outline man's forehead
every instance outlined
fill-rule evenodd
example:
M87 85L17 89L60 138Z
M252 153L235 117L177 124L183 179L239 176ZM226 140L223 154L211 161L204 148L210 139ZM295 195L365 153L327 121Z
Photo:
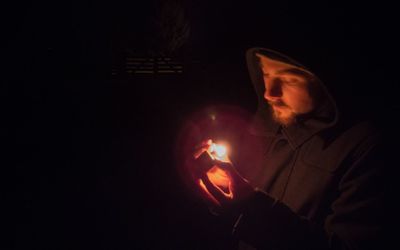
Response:
M272 69L276 69L295 68L300 68L294 65L277 60L272 59L264 55L257 53L256 52L256 56L260 59L260 66L264 69L268 69L268 68Z
M302 72L303 74L311 76L313 75L312 73L305 69L289 63L283 62L279 60L272 59L264 55L257 53L256 52L256 56L260 59L260 65L264 73L267 73L272 70L278 72L278 71L284 73L294 73L294 74Z

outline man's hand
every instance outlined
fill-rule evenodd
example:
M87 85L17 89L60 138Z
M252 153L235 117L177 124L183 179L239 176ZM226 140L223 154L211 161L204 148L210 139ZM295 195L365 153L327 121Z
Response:
M233 166L227 155L221 154L215 151L219 145L215 144L210 140L208 140L201 143L193 156L194 156L196 162L195 166L197 168L197 184L203 197L205 198L207 202L212 204L218 208L223 210L235 207L254 193L254 189L236 170Z

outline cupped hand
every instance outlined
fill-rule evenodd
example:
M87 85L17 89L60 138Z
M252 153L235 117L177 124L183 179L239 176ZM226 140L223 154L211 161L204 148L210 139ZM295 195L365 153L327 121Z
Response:
M200 192L207 203L209 203L221 209L228 209L236 206L249 197L254 193L254 189L245 178L240 175L234 167L227 155L220 157L213 155L213 151L212 147L216 145L210 140L206 140L201 143L194 154L195 161L197 161L196 167L198 168L196 181L199 188Z

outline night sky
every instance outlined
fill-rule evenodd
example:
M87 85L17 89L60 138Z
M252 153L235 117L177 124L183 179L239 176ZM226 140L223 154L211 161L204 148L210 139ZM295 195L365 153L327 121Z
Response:
M345 65L355 63L366 73L359 79L370 79L364 85L374 96L373 101L397 112L399 107L396 98L398 46L395 36L398 29L398 18L392 7L379 0L379 5L331 1L327 3L302 3L298 1L246 1L242 4L231 1L181 1L190 30L190 35L181 49L171 56L183 63L185 73L165 75L111 75L111 68L124 73L124 61L127 56L149 57L149 51L163 44L150 43L158 34L152 23L162 1L153 0L126 4L104 3L82 3L32 2L27 4L11 3L2 10L3 39L5 43L2 59L5 64L1 88L2 110L3 174L5 217L6 239L1 247L5 249L205 249L226 247L227 232L197 199L193 197L180 178L174 156L177 139L183 126L193 113L206 107L229 105L241 107L251 113L256 110L257 100L248 76L245 59L245 49L255 46L272 48L306 61L315 56L350 53L351 62L344 60Z

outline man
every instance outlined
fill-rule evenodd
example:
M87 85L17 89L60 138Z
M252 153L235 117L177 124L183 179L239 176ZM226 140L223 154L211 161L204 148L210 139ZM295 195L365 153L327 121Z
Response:
M312 71L289 57L269 49L253 48L246 53L251 78L259 98L259 108L249 132L244 134L237 149L241 154L231 161L228 156L220 160L210 149L213 145L211 140L204 142L194 155L196 166L200 170L196 180L201 194L217 214L229 214L228 218L232 219L232 233L244 245L259 249L370 249L382 245L384 204L383 164L380 130L371 122L356 119L339 112L337 103L323 82Z

